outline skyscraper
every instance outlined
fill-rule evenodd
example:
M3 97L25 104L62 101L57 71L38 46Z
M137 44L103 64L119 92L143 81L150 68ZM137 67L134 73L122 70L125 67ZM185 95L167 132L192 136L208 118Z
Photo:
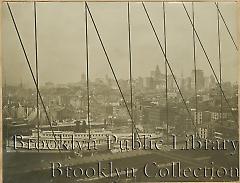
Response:
M196 72L196 86L197 90L202 90L204 87L204 79L205 81L204 77L204 73L203 70L197 69ZM195 70L192 70L191 77L191 88L194 89L195 89Z

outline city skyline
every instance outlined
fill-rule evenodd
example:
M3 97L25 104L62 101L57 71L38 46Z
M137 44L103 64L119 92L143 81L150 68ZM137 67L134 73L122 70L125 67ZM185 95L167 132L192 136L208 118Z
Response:
M165 73L160 71L159 65L156 65L154 69L150 71L148 75L144 77L140 76L136 77L132 77L132 82L135 82L141 79L144 81L150 78L155 79L160 79L165 81L166 76ZM198 69L196 71L197 82L197 86L200 82L201 87L205 86L207 84L204 82L210 82L217 84L217 82L215 79L213 74L206 76L204 70ZM182 71L181 76L175 76L177 80L177 85L181 86L183 81L186 85L186 82L190 82L189 85L191 85L191 89L194 89L195 76L194 74L195 70L192 70L188 75L184 75ZM41 81L39 86L42 87L48 85L58 86L72 84L82 83L87 83L86 74L87 73L82 73L79 80L74 82L55 83L51 81L42 82ZM113 77L111 77L111 74L105 74L105 76L103 77L89 78L89 82L97 82L101 81L106 83L107 84L108 84L108 80L111 80L112 83L116 84ZM22 85L20 86L25 87L36 88L34 87L36 86L27 84L21 77L18 82L18 83L13 84L9 84L5 79L4 82L4 86L17 86ZM170 79L173 86L176 87L176 83L173 80L172 75L168 73L168 84ZM222 81L222 83L226 83L237 84L237 81ZM118 81L126 81L130 82L130 78L122 79L124 78L118 78ZM158 73L156 75L156 72L160 72Z
M46 82L63 83L79 81L82 73L86 72L86 65L84 25L83 11L78 11L83 9L83 3L69 3L63 6L55 3L37 3L38 15L38 40L39 81L41 85ZM116 74L119 79L127 79L129 76L129 60L127 36L127 24L124 20L126 17L126 3L106 3L96 4L88 3L96 19L96 23L102 36L107 51ZM167 56L175 75L181 78L181 74L188 75L194 67L193 62L191 26L179 3L166 3L166 17L168 22L166 26L168 31L167 40ZM159 48L145 16L142 8L139 3L135 3L131 5L132 29L131 33L132 37L132 73L134 78L139 76L144 77L149 76L149 72L154 69L155 65L159 64L161 72L164 72L165 66L165 60ZM4 5L3 10L3 42L5 46L3 48L3 66L4 76L7 83L12 84L22 82L33 86L32 80L27 65L21 52L20 45L15 33L12 22L6 7ZM217 40L216 10L213 3L196 3L196 26L202 39L218 77L219 70ZM22 16L17 16L16 22L19 27L33 70L35 69L34 48L34 40L32 6L26 3L12 5L13 13ZM112 75L90 19L89 17L89 74L90 78L104 78L107 73L110 78ZM237 81L237 53L232 43L222 22L221 21L222 71L223 81ZM162 5L161 3L147 4L147 8L151 11L151 16L155 25L161 42L163 43L163 35L162 14L158 12ZM235 21L228 21L236 19L236 14L235 3L229 2L220 7L223 12L234 38L236 38L236 26ZM203 54L198 42L196 42L196 53L197 69L202 69L208 77L212 73L205 57ZM103 12L112 16L97 16ZM52 11L57 12L58 16L52 15ZM176 14L181 21L175 20ZM186 3L186 7L190 8L190 3ZM13 52L17 54L10 54Z

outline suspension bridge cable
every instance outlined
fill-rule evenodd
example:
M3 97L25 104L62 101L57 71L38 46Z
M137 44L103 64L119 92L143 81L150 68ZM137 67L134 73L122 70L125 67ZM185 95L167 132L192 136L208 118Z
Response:
M133 122L134 126L135 129L139 139L141 142L140 134L139 136L138 129L136 127L136 125L134 121L133 120L133 118L129 109L127 103L120 86L116 75L112 65L110 61L110 59L108 55L102 40L99 32L95 22L92 15L91 11L87 3L88 2L85 2L86 6L92 22L94 26L96 32L101 45L107 60L109 66L113 75L118 88L122 98L124 102L124 104L130 117Z
M168 60L165 53L162 45L157 34L153 24L146 8L144 2L142 2L143 7L148 19L154 33L155 37L162 52L165 58L165 60L172 75L178 90L181 97L183 103L187 111L195 129L196 131L196 127L194 122L190 111L184 98L182 93L175 76Z
M219 16L220 14L218 10L217 11L217 30L218 34L217 32L218 38L218 52L219 68L219 82L222 87L222 68L221 53L221 42L220 27L220 16ZM220 113L221 111L220 119L222 123L223 107L222 94L220 90ZM217 2L217 6L218 8L218 4Z
M193 48L193 54L194 70L194 79L195 95L195 105L196 111L195 118L199 117L198 116L198 103L197 92L198 94L197 89L197 70L196 55L196 40L195 35L194 28L192 28L192 32ZM195 17L194 2L192 2L192 15L193 27L195 27Z
M169 127L168 110L168 68L166 58L165 59L165 101L166 113L166 117L167 133L167 140L168 142ZM166 28L166 12L165 3L163 0L162 4L163 12L163 25L164 41L164 52L167 58L167 37L166 33L167 35Z
M86 1L85 3L85 38L86 54L86 69L87 77L86 75L87 79L87 118L89 130L88 129L89 135L89 141L91 138L91 131L90 114L90 104L89 87L89 53L88 49L89 51L88 42L88 19L87 10Z
M37 87L39 87L39 81L38 64L38 47L37 30L37 10L36 3L35 0L33 4L34 6L34 30L35 46L35 65L36 81ZM40 141L40 127L39 110L39 100L38 93L36 90L36 103L37 107L36 105L37 111L37 132L38 146L38 148L40 144L39 139ZM39 148L38 149L39 152Z
M131 30L130 13L130 4L128 1L127 6L127 12L128 28L128 42L129 58L129 71L130 87L130 103L131 107L132 123L132 136L134 132L134 126L133 119L134 121L133 108L133 96L132 79L132 59L131 42Z
M237 119L233 112L231 107L222 88L222 86L221 86L217 77L216 72L215 72L210 60L206 51L198 34L198 32L197 32L195 27L192 26L194 25L193 24L189 14L183 1L182 3L183 7L189 20L191 24L191 25L193 28L196 36L204 53L204 54L211 69L216 80L219 87L226 102L232 114L235 119L236 122L237 120Z
M214 3L217 9L217 11L218 11L221 18L224 24L231 39L237 51L238 51L238 47L233 37L227 24L224 17L223 16L219 7L218 3L214 2L216 3Z
M56 142L57 142L57 139L55 134L53 130L52 123L51 125L50 119L48 115L47 110L43 101L40 91L38 87L37 82L34 75L32 68L30 64L29 59L27 55L27 52L26 51L21 37L15 20L10 6L8 2L7 1L7 6L13 22L14 26L15 29L23 51L25 58L26 61L28 66L33 80L38 94L39 96L39 98L42 104L44 111L46 115L47 120L49 124L53 135ZM61 154L61 151L58 145L58 149Z

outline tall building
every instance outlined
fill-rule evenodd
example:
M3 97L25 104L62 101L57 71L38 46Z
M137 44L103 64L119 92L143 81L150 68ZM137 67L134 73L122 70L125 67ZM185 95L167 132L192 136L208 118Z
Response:
M151 71L150 73L150 77L145 78L145 86L148 88L155 89L159 89L165 86L164 84L165 82L165 75L161 73L159 66L157 65L155 69L156 70Z
M216 85L216 81L213 75L210 76L209 84L209 88L214 88Z
M205 111L199 110L201 111L196 112L196 109L193 109L192 112L194 123L196 125L206 124L210 122L211 118L211 113L209 111Z
M155 79L160 79L162 74L161 73L161 72L158 65L157 64L155 71L155 77L154 75Z
M210 77L205 77L205 81L204 85L205 89L208 89L215 88L216 84L216 83L215 79L213 75L208 76Z
M163 79L164 78L164 74L162 74L158 65L157 65L155 69L156 70L154 70L150 72L150 76L156 81L159 81Z
M147 77L145 78L145 82L144 86L149 89L154 89L155 85L154 87L154 79L151 77Z
M196 72L196 86L197 90L202 90L204 87L204 80L205 82L204 74L203 70L197 69ZM194 89L195 89L195 70L192 70L191 77L191 88Z

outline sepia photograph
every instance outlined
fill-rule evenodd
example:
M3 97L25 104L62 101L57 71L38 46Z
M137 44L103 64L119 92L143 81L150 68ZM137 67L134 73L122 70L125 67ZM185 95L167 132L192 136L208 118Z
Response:
M239 1L123 1L119 0L95 1L68 0L64 1L18 1L11 0L2 2L1 6L2 82L2 178L4 183L68 183L87 182L102 183L181 182L239 182L239 120L238 116L239 60Z

